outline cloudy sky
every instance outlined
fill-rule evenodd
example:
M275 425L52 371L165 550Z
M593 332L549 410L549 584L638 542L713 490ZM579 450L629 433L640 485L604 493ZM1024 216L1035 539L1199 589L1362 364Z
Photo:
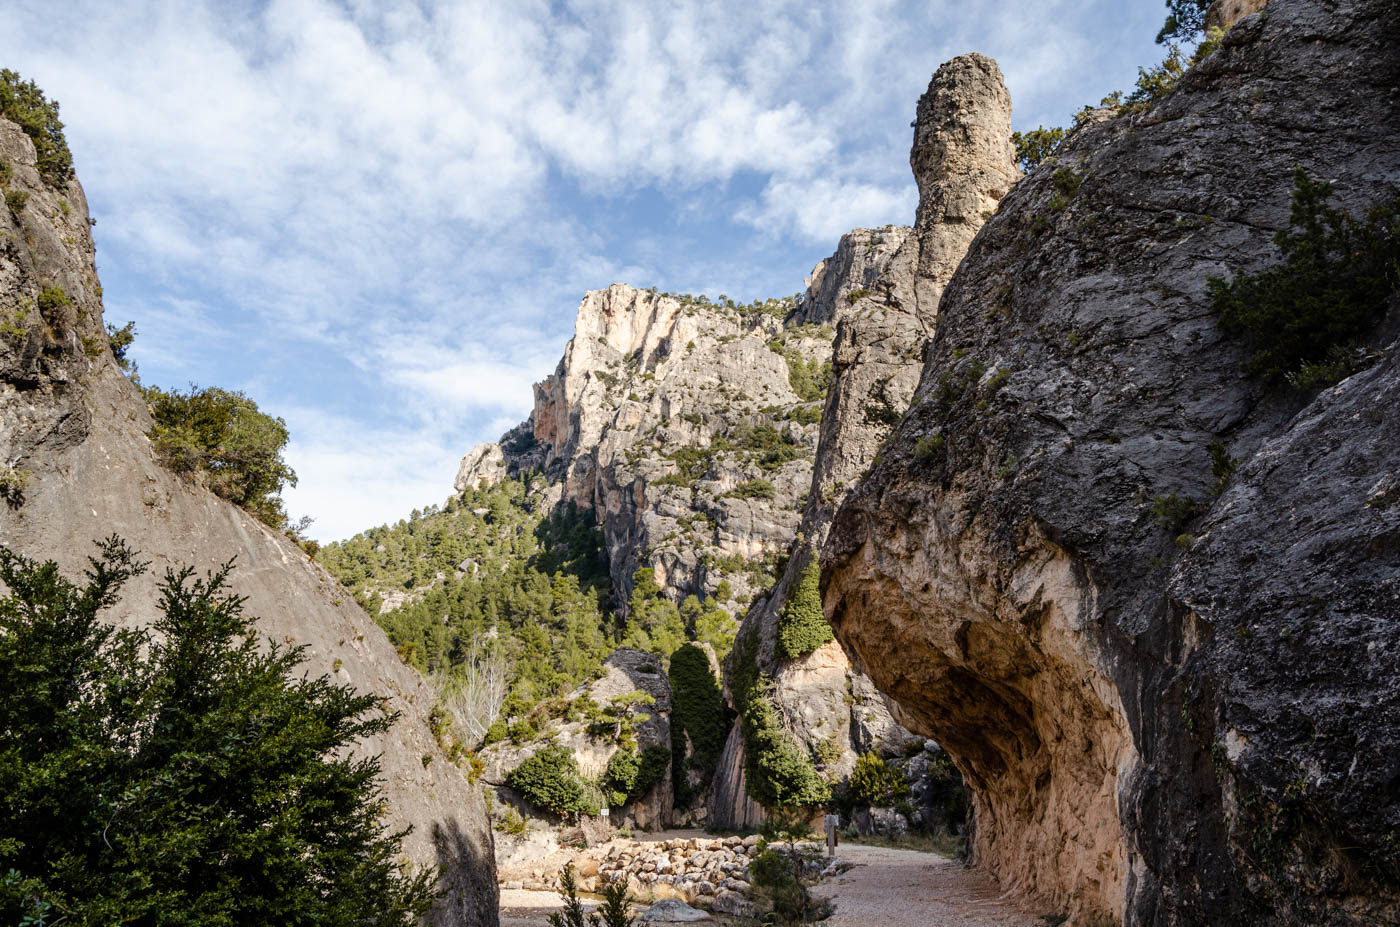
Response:
M1160 0L925 2L766 0L532 2L528 0L205 0L7 0L0 9L0 64L35 80L58 101L93 216L108 321L136 321L135 358L146 383L240 388L291 428L288 456L301 481L286 497L291 514L314 516L313 537L335 540L447 497L460 455L525 417L532 385L560 358L582 293L615 282L746 299L791 294L850 227L911 222L917 196L907 164L914 105L940 62L974 49L998 59L1012 95L1016 129L1067 123L1076 109L1134 81L1137 68L1162 57L1152 40L1165 12Z

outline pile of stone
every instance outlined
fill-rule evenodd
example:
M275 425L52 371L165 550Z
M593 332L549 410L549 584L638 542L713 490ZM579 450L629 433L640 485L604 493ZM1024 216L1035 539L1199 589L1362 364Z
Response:
M750 897L752 889L748 867L753 857L759 855L759 836L719 838L679 838L652 842L615 840L571 853L571 858L580 891L595 892L610 884L625 883L629 894L639 900L676 899L717 913L753 917L762 912ZM528 871L528 878L503 881L502 889L557 890L557 870L545 863ZM820 879L832 874L836 860L819 860L808 867L807 877ZM798 849L815 856L820 847L814 843L798 843Z
M592 879L596 886L626 881L632 894L639 896L673 897L723 913L752 914L753 906L748 900L751 886L748 868L750 859L758 854L759 837L707 838L676 839L651 843L614 844L607 847Z

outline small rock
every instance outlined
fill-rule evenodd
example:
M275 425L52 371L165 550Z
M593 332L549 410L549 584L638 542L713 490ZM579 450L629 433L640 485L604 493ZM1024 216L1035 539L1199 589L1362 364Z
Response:
M504 890L520 890L524 887L521 881L509 881L502 884L501 887Z
M640 921L647 922L674 923L679 922L692 922L710 919L710 915L678 900L670 899L652 904L640 917Z
M746 848L756 847L760 839L759 835L750 835L742 840L742 845Z
M757 917L759 913L757 906L738 892L721 890L715 897L712 908L715 912L741 917Z

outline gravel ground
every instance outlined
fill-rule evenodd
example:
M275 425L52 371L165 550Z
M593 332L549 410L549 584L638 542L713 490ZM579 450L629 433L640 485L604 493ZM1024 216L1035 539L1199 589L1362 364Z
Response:
M856 864L854 868L814 888L814 895L834 900L837 909L833 917L823 923L828 927L1044 927L1045 920L1011 900L1002 898L991 879L979 871L966 869L961 863L923 852L846 844L839 849L838 857Z
M839 857L856 865L852 869L814 888L816 895L836 902L836 914L823 924L827 927L1044 927L1045 920L1012 900L1002 898L992 881L982 873L964 868L961 863L923 852L846 844L840 848ZM502 927L548 927L548 914L561 908L561 897L553 891L501 890L501 916ZM592 909L597 902L585 900L585 908Z

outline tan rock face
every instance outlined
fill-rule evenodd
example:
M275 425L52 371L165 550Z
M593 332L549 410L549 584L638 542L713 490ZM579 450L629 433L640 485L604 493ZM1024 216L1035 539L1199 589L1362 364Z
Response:
M21 217L0 213L0 235L16 244L0 251L0 311L14 319L16 309L33 306L41 286L61 285L70 302L45 316L28 310L22 337L0 338L0 457L31 474L21 505L0 507L0 542L29 558L55 560L69 577L81 576L95 539L118 533L152 565L147 574L132 581L108 617L127 626L147 625L157 617L155 584L166 566L211 570L237 557L231 590L247 597L246 612L258 617L258 630L278 641L307 647L307 670L385 697L389 708L403 716L388 732L365 742L361 750L381 756L390 828L414 827L404 851L414 864L442 866L444 897L428 921L435 925L496 925L497 917L492 841L481 794L446 758L434 740L427 719L434 697L417 673L404 665L383 633L339 585L292 542L211 493L175 477L154 461L146 434L151 424L145 404L114 362L105 340L84 195L76 180L57 192L39 183L32 145L16 126L0 118L0 154L14 166L12 185L31 192Z
M757 634L759 667L773 676L780 708L798 737L830 757L832 744L841 746L839 759L826 761L824 773L834 779L848 774L855 762L857 745L864 749L909 736L891 719L887 702L853 674L842 651L834 643L786 666L774 654L777 623L788 594L811 558L806 549L823 541L837 504L873 460L906 407L918 381L925 341L932 330L940 294L971 241L1018 175L1010 140L1010 100L995 61L972 53L940 66L919 104L910 160L921 195L912 232L871 241L844 237L837 255L817 267L809 283L808 304L824 299L841 309L833 355L833 381L824 406L809 497L787 569L769 598L748 613L741 634ZM872 281L863 273L859 255L891 246L895 249L881 274ZM830 285L833 268L849 268L840 289ZM735 782L723 781L725 794L735 791Z
M1273 233L1288 226L1295 166L1335 182L1336 204L1355 215L1393 196L1400 181L1400 98L1373 90L1400 83L1392 4L1271 0L1265 15L1245 17L1168 95L1141 114L1103 112L1071 136L1057 158L1017 183L981 231L946 287L914 401L875 466L840 506L822 553L824 607L854 663L899 704L898 719L947 748L975 793L974 857L1009 887L1026 888L1079 922L1139 925L1381 923L1397 918L1394 759L1400 752L1400 640L1395 615L1397 507L1382 503L1393 484L1396 374L1395 313L1366 339L1381 362L1320 395L1265 389L1241 374L1242 349L1216 328L1206 278L1278 265ZM1185 526L1163 525L1153 501L1174 495L1200 506ZM1212 441L1241 463L1222 487ZM1073 172L1075 195L1064 198L1064 171Z

